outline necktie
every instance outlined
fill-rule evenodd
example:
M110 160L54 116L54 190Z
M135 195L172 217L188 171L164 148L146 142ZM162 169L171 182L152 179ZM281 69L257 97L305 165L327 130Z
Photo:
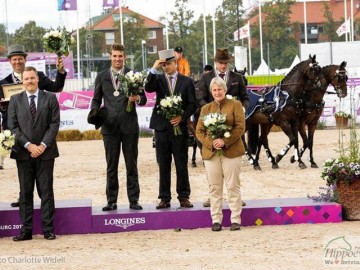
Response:
M16 83L21 83L21 81L18 77L14 76L14 77L16 81Z
M173 79L174 77L173 76L169 76L170 91L172 94L173 92Z
M36 96L35 95L31 95L30 98L31 99L30 102L30 110L33 120L35 119L36 113L36 107L35 102L34 100Z
M219 75L223 80L225 76L225 73L220 73Z

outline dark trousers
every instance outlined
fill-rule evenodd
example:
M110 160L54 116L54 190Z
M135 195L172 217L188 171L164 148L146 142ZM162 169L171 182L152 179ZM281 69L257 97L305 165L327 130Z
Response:
M118 170L118 166L120 157L121 147L122 149L125 162L127 179L126 183L127 187L127 193L129 202L134 202L139 200L140 191L139 184L137 164L138 152L138 146L139 134L138 133L134 134L122 134L104 135L103 138L105 149L106 158L107 164L107 175L106 194L108 203L117 203L119 189Z
M172 157L173 155L176 169L176 176L177 180L176 185L176 190L179 200L191 197L190 196L190 185L187 165L188 159L188 134L186 129L182 129L183 135L175 136L172 129L167 131L155 131L156 155L159 167L160 180L159 187L159 194L158 198L162 200L169 201L171 200L171 168Z
M55 209L53 186L54 159L47 160L35 159L31 158L30 160L23 161L17 160L18 175L20 184L20 216L23 226L22 231L28 233L32 233L33 225L33 197L35 182L41 201L41 214L43 231L44 233L53 232L54 228L53 225Z

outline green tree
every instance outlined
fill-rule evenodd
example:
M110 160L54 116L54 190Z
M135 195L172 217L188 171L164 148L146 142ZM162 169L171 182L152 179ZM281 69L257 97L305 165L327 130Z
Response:
M325 22L324 26L324 30L323 34L329 39L326 41L339 41L342 39L337 35L336 31L338 27L338 26L334 19L332 9L331 11L329 6L325 1L324 3L324 16L327 21Z
M180 40L187 37L189 34L191 30L191 21L193 20L194 16L194 12L189 9L187 4L189 0L176 0L174 8L176 10L170 12L168 28L170 33L171 33L171 37L169 37L169 41L173 48L176 45L172 44L172 42ZM163 17L159 18L163 21L166 19Z
M177 46L182 46L184 50L184 56L188 59L190 63L191 73L198 72L199 68L199 60L202 56L202 42L203 38L202 25L202 20L201 18L197 21L194 22L194 12L188 8L188 0L175 0L174 10L170 12L168 18L160 17L160 21L161 21L165 24L168 19L169 41L169 47L174 48Z
M104 37L102 33L94 31L89 31L85 28L81 28L79 31L80 46L80 50L82 53L82 55L87 54L93 57L99 57L102 55L101 52L101 46L104 41ZM76 41L75 43L70 46L70 48L73 52L74 57L77 57L77 47L76 32L72 34ZM88 47L92 47L92 51L90 52ZM90 43L91 46L86 46Z
M0 45L4 45L2 46L6 45L7 39L7 35L6 28L4 24L0 24Z
M234 46L239 45L242 41L234 41L234 37L233 33L238 29L244 25L243 19L241 18L245 11L242 8L242 0L224 0L221 6L217 9L216 14L217 19L216 22L216 37L217 47L227 48L232 53L234 49Z
M4 56L6 55L7 37L8 39L7 35L6 28L4 24L0 24L0 56Z
M46 32L46 29L42 27L37 26L35 21L30 21L15 31L12 41L13 44L21 44L25 46L26 51L31 52L42 52L43 50L43 37Z
M138 13L131 13L123 23L123 31L126 50L126 55L134 55L134 66L135 70L143 70L141 53L142 51L142 40L147 40L147 30L144 25L144 21ZM119 34L120 28L118 21L114 26Z
M266 3L262 9L262 16L263 20L262 24L263 44L264 59L266 62L267 54L267 44L269 44L270 66L271 69L282 68L290 66L294 58L298 53L298 42L294 36L295 32L299 31L299 23L290 23L291 6L296 2L292 0L275 0L271 3ZM260 64L260 46L255 47L252 51L252 59L253 69L257 69ZM259 46L260 43L259 38L259 25L257 24L251 26L251 32L252 38L256 39Z

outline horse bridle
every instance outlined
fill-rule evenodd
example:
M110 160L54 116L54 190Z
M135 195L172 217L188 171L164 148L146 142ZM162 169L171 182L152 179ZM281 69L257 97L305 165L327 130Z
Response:
M348 78L346 70L336 70L336 73L331 81L334 81L332 80L337 79L337 82L343 81L347 82ZM335 92L336 93L328 91L325 93L330 94L334 94L338 95L339 93L341 96L342 92L341 85L339 84L335 84L337 85L333 85Z

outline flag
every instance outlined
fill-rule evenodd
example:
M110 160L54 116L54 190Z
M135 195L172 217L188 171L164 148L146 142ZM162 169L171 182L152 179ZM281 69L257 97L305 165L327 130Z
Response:
M77 10L77 0L58 0L58 11Z
M103 0L103 8L114 8L119 6L119 0Z
M350 31L350 20L351 19L347 20L338 28L336 32L337 32L338 36L342 36L343 34L351 32Z
M240 39L249 38L250 36L250 28L249 24L246 24L246 25L240 28L236 31L234 33L234 41L236 41Z

